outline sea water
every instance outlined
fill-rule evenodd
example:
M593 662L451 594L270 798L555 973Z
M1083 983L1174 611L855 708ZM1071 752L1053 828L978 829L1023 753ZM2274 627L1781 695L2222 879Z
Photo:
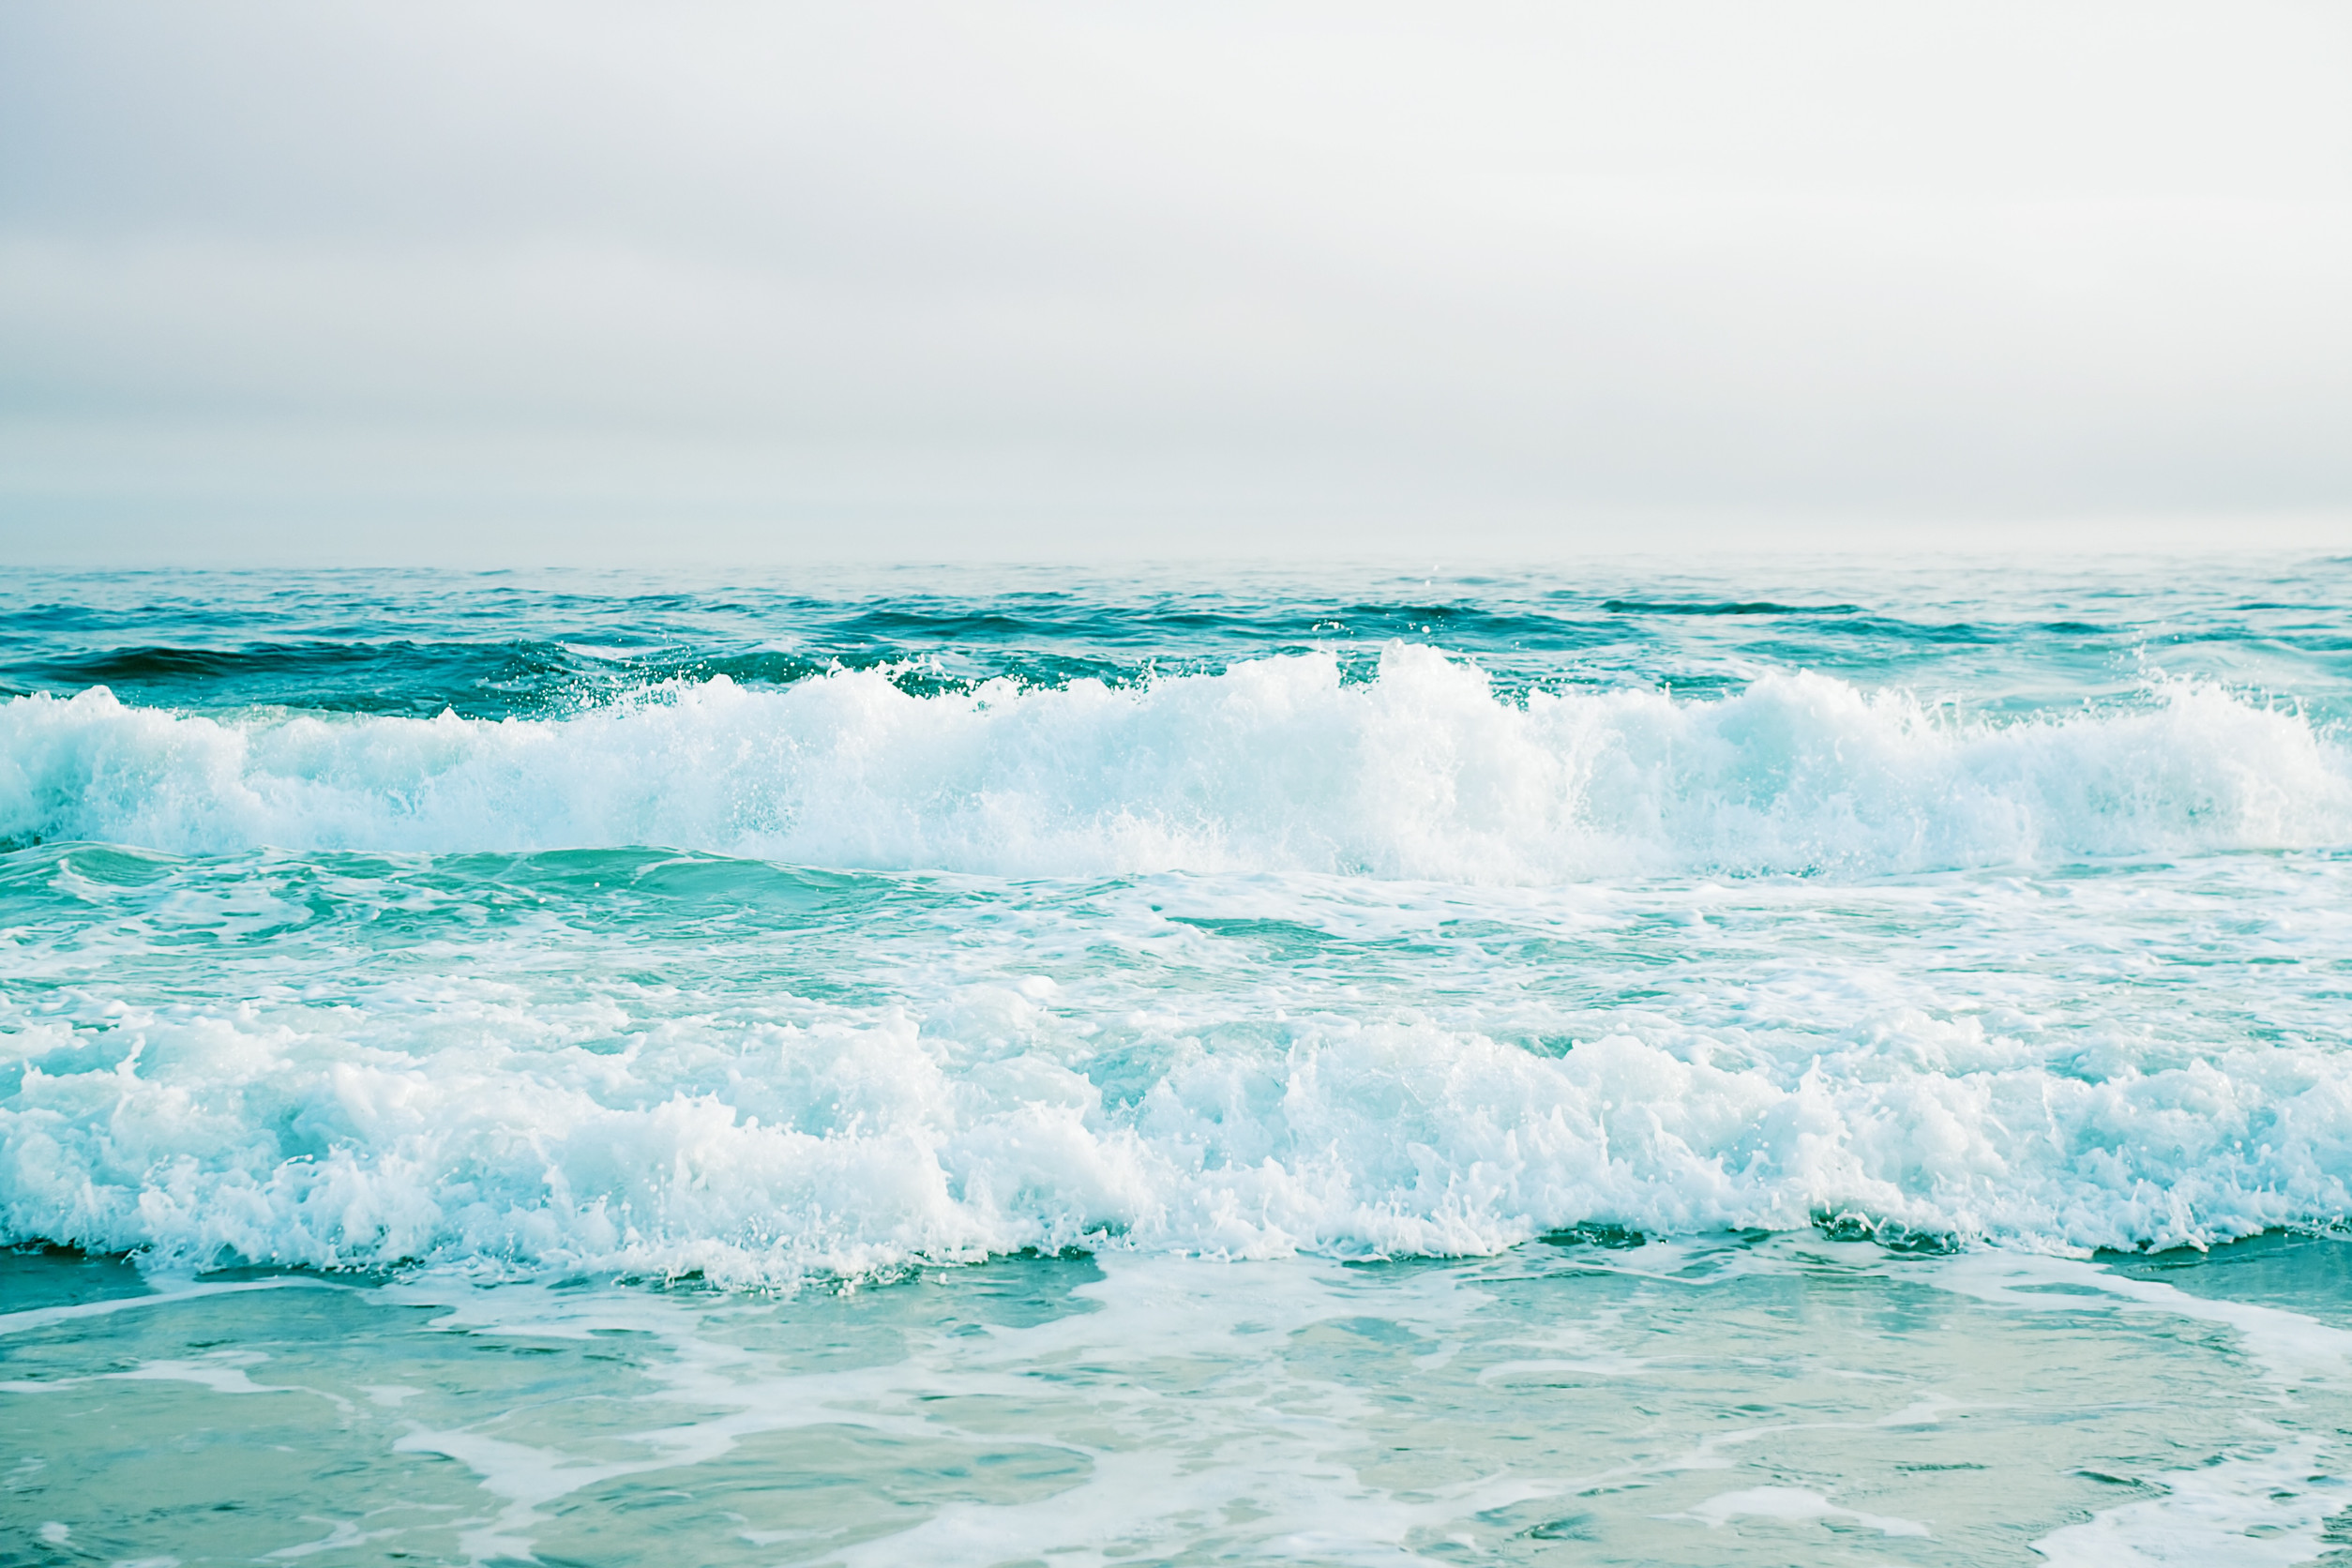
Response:
M1621 563L1470 575L1380 568L445 574L20 574L0 589L0 1561L38 1563L2299 1563L2352 1550L2352 561Z

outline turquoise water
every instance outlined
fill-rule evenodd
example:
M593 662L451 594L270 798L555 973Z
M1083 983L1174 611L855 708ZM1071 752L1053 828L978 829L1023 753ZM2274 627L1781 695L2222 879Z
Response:
M2352 562L1623 565L1524 574L878 571L735 581L572 574L32 574L0 591L0 1560L380 1562L2305 1562L2351 1546L2352 1297L2340 1232L2352 1211Z

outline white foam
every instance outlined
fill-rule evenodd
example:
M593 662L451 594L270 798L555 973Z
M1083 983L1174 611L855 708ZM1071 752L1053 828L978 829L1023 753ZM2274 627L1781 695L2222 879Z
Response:
M1478 670L1426 648L1393 644L1371 683L1346 686L1329 656L1280 656L1119 690L1088 680L1044 691L994 683L971 693L910 696L878 671L836 672L780 690L751 690L714 678L561 720L179 715L125 705L100 687L64 701L40 695L0 704L0 838L86 838L193 853L251 847L465 852L663 844L836 867L951 868L1025 877L1168 869L1307 871L1503 883L1696 868L1870 872L2198 851L2329 846L2352 840L2352 761L2302 718L2204 686L2168 685L2133 707L2010 722L1971 720L1817 674L1770 674L1726 699L1685 701L1637 689L1499 700Z
M143 1042L135 1062L109 1064L61 1047L0 1108L0 1225L8 1233L202 1263L230 1257L340 1267L425 1259L681 1273L768 1281L1070 1244L1237 1256L1489 1253L1579 1221L1605 1220L1652 1231L1805 1227L1822 1209L1857 1211L1916 1230L2078 1246L2197 1242L2352 1211L2352 1104L2338 1060L2315 1047L2251 1047L2176 1067L2087 1083L2026 1056L1963 1074L1893 1070L1869 1052L1820 1061L1791 1078L1769 1064L1710 1065L1625 1033L1550 1057L1475 1033L1318 1018L1257 1047L1163 1043L1166 1065L1133 1103L1110 1103L1078 1069L1092 1045L1011 991L996 998L1007 1036L944 1037L902 1010L806 1025L664 1024L619 1057L565 1048L561 1033L594 1026L450 988L432 1016L296 1013L307 1031L266 1010L125 1018Z
M2266 967L2258 1018L2205 1020L2164 974L2209 972L2219 919L2244 960L2287 958L2342 940L2339 861L2248 859L2246 875L1884 884L1810 881L1543 886L1611 867L1894 867L2334 842L2352 818L2344 754L2299 716L2181 686L2130 709L2011 724L1963 721L1823 678L1787 675L1704 702L1637 692L1497 701L1474 669L1399 646L1372 684L1344 686L1329 659L1280 658L1147 686L912 698L870 673L756 693L716 682L557 722L186 716L126 707L102 692L0 704L0 830L201 850L261 843L439 850L669 841L844 866L961 865L1006 874L1225 864L1249 874L1030 895L1003 881L901 887L869 1001L823 1004L679 972L622 982L643 927L493 924L449 892L414 955L317 930L417 890L337 871L338 888L283 886L276 858L173 870L143 903L91 923L112 894L55 862L63 915L0 933L27 986L0 997L0 1067L23 1075L0 1104L0 1232L199 1264L232 1258L354 1267L416 1259L779 1279L1067 1244L1235 1256L1488 1253L1587 1220L1659 1232L1807 1226L1828 1210L1922 1232L2071 1247L2199 1243L2352 1214L2352 1092L2326 986ZM1204 930L1228 914L1398 951L1292 962Z
M2279 1568L2311 1561L2328 1551L2322 1527L2344 1502L2342 1490L2327 1473L2328 1447L2313 1438L2294 1438L2269 1454L2158 1473L2148 1479L2165 1489L2164 1495L2099 1512L2088 1521L2059 1530L2034 1542L2033 1548L2054 1568L2154 1568L2168 1563L2198 1568Z

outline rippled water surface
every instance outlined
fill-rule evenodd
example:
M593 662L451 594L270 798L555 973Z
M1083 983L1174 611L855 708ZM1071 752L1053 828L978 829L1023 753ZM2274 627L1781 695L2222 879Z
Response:
M2343 1474L2352 1302L2337 1234L2352 1213L2352 564L2245 561L1623 565L1487 575L913 571L763 578L396 574L21 575L0 590L0 1560L662 1562L2299 1562L2352 1548Z

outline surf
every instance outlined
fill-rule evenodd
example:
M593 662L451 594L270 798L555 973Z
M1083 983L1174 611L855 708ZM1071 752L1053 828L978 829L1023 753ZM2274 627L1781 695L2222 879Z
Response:
M1031 878L1162 871L1311 873L1533 886L1596 877L1706 872L1859 876L2119 857L2330 848L2352 841L2352 751L2299 712L2202 682L2151 682L2130 701L2001 717L1805 671L1766 672L1727 695L1684 698L1653 687L1500 692L1477 664L1424 645L1392 643L1364 681L1328 654L1277 656L1116 687L1088 677L1040 688L1000 678L964 689L908 691L884 670L834 670L771 689L719 677L666 683L565 717L426 717L267 710L205 715L124 703L105 687L0 702L0 837L16 844L79 839L204 854L253 847L451 852L657 845L841 868L935 869Z

